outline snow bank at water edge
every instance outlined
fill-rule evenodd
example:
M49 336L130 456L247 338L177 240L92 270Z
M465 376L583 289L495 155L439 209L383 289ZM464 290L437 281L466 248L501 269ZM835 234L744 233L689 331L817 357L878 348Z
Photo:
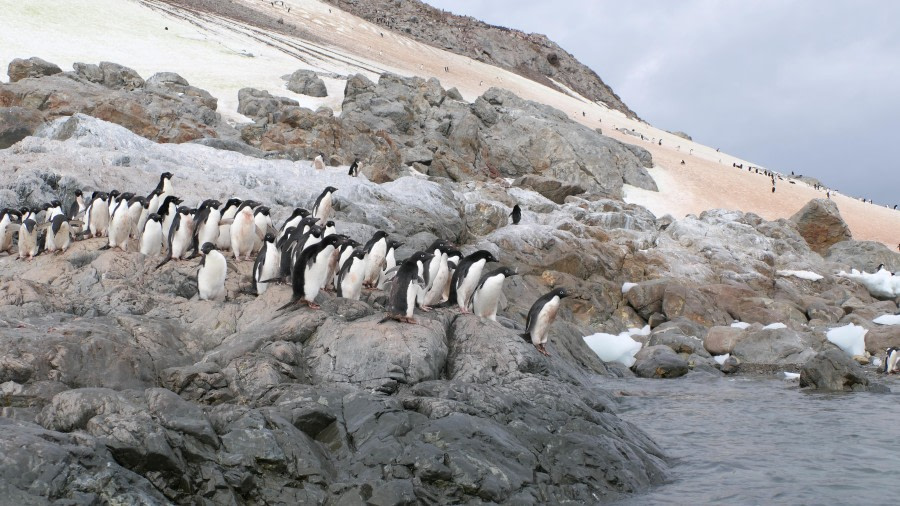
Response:
M832 329L827 332L826 336L828 340L836 345L851 356L865 356L865 341L864 337L869 330L855 325L851 323L845 326Z

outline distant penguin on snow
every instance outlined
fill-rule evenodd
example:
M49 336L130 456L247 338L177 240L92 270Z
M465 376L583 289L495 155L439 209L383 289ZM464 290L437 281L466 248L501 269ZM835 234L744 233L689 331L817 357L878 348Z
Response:
M516 274L513 270L507 267L502 267L483 275L471 298L471 306L474 314L480 317L496 321L496 314L500 296L502 293L504 280Z
M321 171L325 169L325 165L322 152L320 154L316 156L313 162L313 165L316 171Z
M557 315L561 299L571 294L564 288L558 288L542 296L532 305L527 316L526 325L526 332L520 335L527 341L530 341L538 351L545 356L550 356L545 347L548 340L549 329Z
M197 277L199 296L200 300L225 300L226 291L225 288L225 283L227 272L227 262L225 256L218 251L213 243L207 242L202 245L200 250L203 256L198 271Z

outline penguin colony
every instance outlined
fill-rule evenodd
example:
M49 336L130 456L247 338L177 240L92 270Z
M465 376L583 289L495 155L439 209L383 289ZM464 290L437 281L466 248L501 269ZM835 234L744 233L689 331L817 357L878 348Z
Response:
M64 253L74 239L107 237L108 243L100 249L134 249L149 257L165 255L156 269L173 260L186 260L202 256L197 273L198 295L201 300L224 301L226 296L227 258L223 252L230 251L235 261L253 261L252 288L260 296L275 283L290 284L293 298L278 311L304 304L318 310L315 300L320 290L334 290L338 296L359 301L364 288L388 290L385 321L415 323L413 310L431 311L433 307L450 307L495 321L505 279L518 274L511 268L501 267L485 272L486 265L498 261L489 251L479 250L465 256L449 241L441 240L401 261L394 256L402 243L390 239L385 231L378 231L363 245L337 232L332 218L335 187L326 187L315 201L312 211L297 207L278 229L274 226L269 208L253 200L231 199L224 203L209 198L192 209L175 195L171 172L162 173L157 187L145 197L129 193L95 191L86 200L81 190L75 190L73 204L65 211L57 199L40 208L0 209L0 253L12 250L16 234L19 259L31 260L42 252ZM519 335L545 356L550 327L556 317L562 300L571 293L559 287L537 299L528 312L525 332ZM521 208L516 204L510 216L513 226L521 221ZM358 175L358 160L350 168L349 176ZM321 154L313 163L317 170L324 165Z

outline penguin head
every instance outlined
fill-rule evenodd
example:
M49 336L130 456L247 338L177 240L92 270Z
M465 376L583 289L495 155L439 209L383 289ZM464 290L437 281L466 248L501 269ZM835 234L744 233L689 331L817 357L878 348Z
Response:
M232 199L227 200L225 205L225 209L227 209L233 207L237 207L241 205L242 201L240 199L234 198L230 198Z
M570 296L571 294L567 289L563 287L559 287L559 288L554 289L551 293L561 299Z
M163 172L160 176L160 180L161 182L165 180L171 180L173 176L174 175L170 172Z
M501 274L506 277L511 277L518 274L516 271L508 267L505 267L505 266L500 268L495 271L495 274Z
M288 221L299 216L301 217L301 219L306 217L309 216L309 211L303 208L299 208L299 207L294 209Z
M62 204L60 200L59 200L56 199L51 202L51 206L54 207L60 207L61 209Z
M331 227L335 227L335 222L331 220L330 220L325 223L326 228Z
M497 262L498 260L494 257L492 253L486 250L479 250L469 255L473 261L484 260L487 262Z
M216 245L210 242L205 242L201 247L201 252L204 256L205 255L209 254L212 250L216 250L217 249Z
M270 232L265 235L264 239L266 243L274 243L276 238L274 234Z
M265 216L269 216L270 214L270 208L265 206L259 206L261 207L257 207L254 211L254 215L261 214Z
M420 262L424 263L428 261L434 255L430 254L420 251L415 253L410 257L409 257L408 261L415 262Z
M221 206L221 202L217 200L213 199L207 199L201 204L200 208L208 208L217 209Z
M338 191L337 188L336 188L332 186L329 186L325 188L324 192L331 193Z
M128 201L130 201L136 195L132 192L124 192L126 193L122 193L119 197L119 200Z
M381 230L377 230L373 235L372 239L375 241L385 238L388 236L387 232Z
M74 194L76 197L80 197L84 195L83 194L82 190L78 189L77 188L74 192Z
M159 214L155 213L152 213L148 215L148 220L151 221L161 222L161 217Z
M42 211L46 211L51 208L51 203L44 203L40 209Z
M882 263L876 268L876 272L879 272L885 268L885 267L883 263Z
M336 234L332 234L323 238L321 242L324 244L333 246L337 247L342 240L341 236Z
M387 245L387 249L390 250L395 250L395 251L402 246L403 246L404 243L394 240L390 240Z
M109 199L113 199L119 196L120 194L120 192L118 190L114 189L107 194Z

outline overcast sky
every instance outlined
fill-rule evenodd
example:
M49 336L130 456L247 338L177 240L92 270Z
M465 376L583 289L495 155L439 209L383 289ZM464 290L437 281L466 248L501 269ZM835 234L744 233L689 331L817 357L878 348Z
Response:
M498 25L545 34L592 69L643 119L662 129L686 131L699 142L780 171L814 176L847 194L872 199L877 203L900 204L900 1L801 0L426 0L431 5Z

